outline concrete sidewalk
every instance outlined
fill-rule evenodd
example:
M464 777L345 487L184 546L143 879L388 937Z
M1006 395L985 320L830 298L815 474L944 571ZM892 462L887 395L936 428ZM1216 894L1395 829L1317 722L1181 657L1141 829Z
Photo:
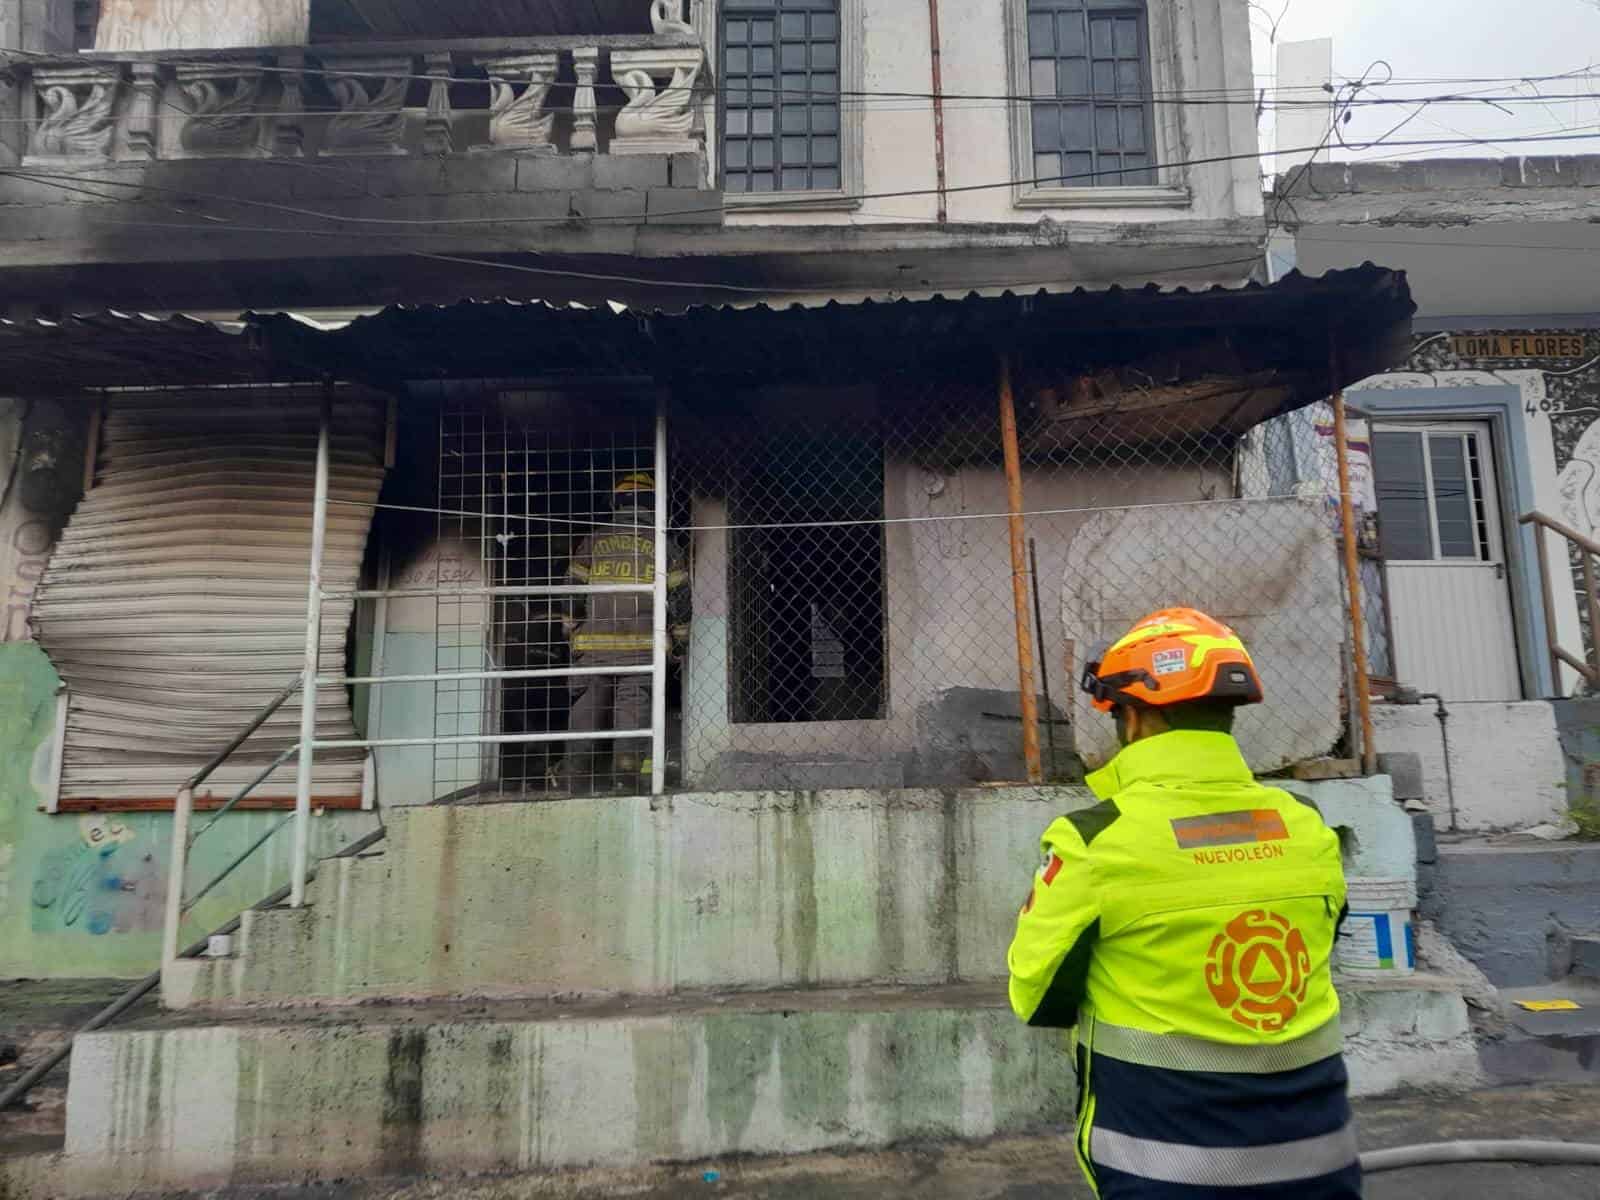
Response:
M567 1172L524 1176L339 1183L305 1188L231 1188L187 1195L190 1200L423 1200L681 1200L697 1197L713 1200L1092 1200L1074 1162L1069 1138L1053 1135L998 1139L978 1145L910 1145L882 1152L784 1157L620 1171ZM1363 1149L1460 1138L1532 1138L1583 1141L1600 1137L1600 1085L1493 1089L1466 1094L1419 1093L1357 1103ZM1600 1168L1532 1167L1497 1164L1424 1168L1375 1176L1367 1184L1367 1200L1591 1200L1600 1193Z

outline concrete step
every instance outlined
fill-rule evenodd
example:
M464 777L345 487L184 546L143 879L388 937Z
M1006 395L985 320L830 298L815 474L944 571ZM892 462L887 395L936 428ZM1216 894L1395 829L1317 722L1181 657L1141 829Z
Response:
M395 1175L638 1166L703 1158L881 1146L909 1139L976 1139L1066 1126L1072 1116L1074 1077L1064 1034L1027 1029L1009 1013L1001 985L985 984L584 1000L365 1006L341 1010L284 1009L208 1021L193 1013L170 1013L127 1030L84 1035L75 1048L64 1155L50 1163L50 1193L13 1188L12 1195L91 1195L105 1191ZM1479 1074L1465 1007L1448 980L1418 976L1406 983L1343 982L1347 1056L1356 1095L1407 1086L1474 1086Z
M221 1024L171 1023L80 1038L75 1056L62 1177L75 1189L187 1186L435 1171L448 1173L628 1165L720 1155L802 1152L830 1147L875 1146L908 1138L975 1138L1062 1125L1070 1118L1074 1081L1059 1037L1043 1037L1016 1022L994 987L793 992L647 1000L361 1008L338 1014L304 1012Z
M1600 1084L1600 981L1573 976L1559 982L1528 987L1505 989L1500 992L1509 1026L1502 1036L1482 1042L1480 1057L1489 1079L1501 1083L1556 1082ZM1520 1006L1525 1001L1540 1005L1563 1001L1561 1008L1531 1011Z
M1421 915L1434 923L1499 988L1527 987L1565 978L1573 964L1564 951L1573 931L1593 931L1600 885L1600 843L1550 842L1520 834L1438 842L1437 861L1422 875Z
M828 987L885 983L934 984L1005 977L1004 955L1044 828L1058 815L1096 802L1083 788L722 793L412 808L391 813L382 856L329 863L312 886L309 907L248 914L232 959L178 965L163 985L168 1005L336 1004L395 998L534 997L580 993L663 994L686 989Z
M1571 975L1600 984L1600 933L1572 937L1570 946L1571 952Z

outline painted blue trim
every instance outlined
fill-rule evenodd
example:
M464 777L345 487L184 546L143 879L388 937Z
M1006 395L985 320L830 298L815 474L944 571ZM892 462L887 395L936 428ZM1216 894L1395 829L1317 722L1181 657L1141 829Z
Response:
M1377 420L1489 420L1505 436L1500 458L1510 469L1509 480L1504 470L1499 471L1503 533L1509 549L1514 540L1516 551L1513 615L1525 689L1531 685L1530 699L1558 695L1544 647L1548 646L1533 529L1515 524L1517 517L1536 508L1527 431L1521 407L1521 389L1511 384L1477 387L1405 388L1366 388L1347 393L1350 405Z

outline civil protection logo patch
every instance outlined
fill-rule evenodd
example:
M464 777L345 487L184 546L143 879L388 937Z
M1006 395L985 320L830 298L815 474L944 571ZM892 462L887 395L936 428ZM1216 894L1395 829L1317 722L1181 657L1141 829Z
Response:
M1233 1021L1261 1033L1281 1032L1298 1012L1308 993L1311 959L1303 934L1285 916L1262 909L1251 909L1239 914L1215 936L1208 950L1204 969L1207 987L1218 1006L1228 1010Z

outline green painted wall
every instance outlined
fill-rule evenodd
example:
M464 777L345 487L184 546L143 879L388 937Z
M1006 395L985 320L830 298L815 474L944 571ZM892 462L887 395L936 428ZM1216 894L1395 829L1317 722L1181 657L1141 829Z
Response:
M52 759L57 676L42 650L33 642L0 643L0 978L139 977L157 966L170 848L170 816L163 814L50 814L43 812ZM184 927L185 940L195 940L286 882L291 830L286 827L198 907ZM247 813L226 817L195 845L188 876L191 891L215 875L283 814ZM325 855L371 828L377 819L369 813L339 813L314 817L314 850Z

